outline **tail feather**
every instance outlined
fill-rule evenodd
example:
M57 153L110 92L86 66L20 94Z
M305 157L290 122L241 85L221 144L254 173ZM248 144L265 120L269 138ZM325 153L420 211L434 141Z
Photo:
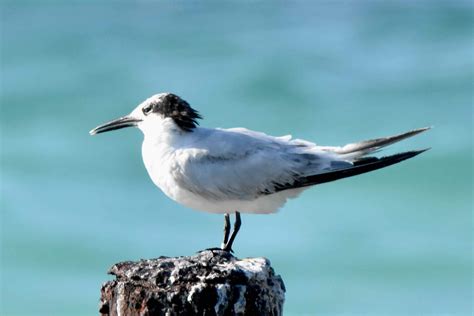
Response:
M413 157L430 149L430 148L425 149L400 153L380 158L372 157L363 158L355 162L351 167L342 169L334 170L297 179L294 183L290 184L278 185L275 188L275 192L290 189L305 187L320 184L354 176L379 169L392 165Z
M321 147L321 149L327 151L335 153L341 156L342 159L350 160L359 158L364 156L370 153L377 151L383 147L387 146L400 141L407 138L414 136L428 130L432 127L425 127L406 132L401 134L382 138L380 138L353 143L340 147Z

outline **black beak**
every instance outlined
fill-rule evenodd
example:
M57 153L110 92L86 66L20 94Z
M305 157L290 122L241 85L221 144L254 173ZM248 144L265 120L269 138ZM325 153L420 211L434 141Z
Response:
M95 128L89 132L91 136L92 135L123 128L128 127L136 126L136 125L143 120L135 118L129 116L125 116L101 125Z

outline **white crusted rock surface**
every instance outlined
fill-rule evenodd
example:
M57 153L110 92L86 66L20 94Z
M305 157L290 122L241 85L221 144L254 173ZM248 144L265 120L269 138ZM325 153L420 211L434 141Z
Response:
M100 314L113 316L124 315L130 316L141 315L282 315L285 291L284 284L280 276L276 275L268 260L264 258L255 258L239 259L227 252L219 250L204 250L192 256L170 258L163 257L135 262L124 262L116 264L110 269L109 273L116 276L116 280L107 282L102 286L101 295Z

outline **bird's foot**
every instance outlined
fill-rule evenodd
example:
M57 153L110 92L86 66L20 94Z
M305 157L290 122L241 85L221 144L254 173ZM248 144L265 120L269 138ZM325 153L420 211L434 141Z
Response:
M231 253L234 253L233 249L232 249L231 245L225 244L227 245L222 244L220 250Z
M223 246L219 247L215 247L207 248L201 251L221 252L234 253L234 252L231 248Z
M215 247L207 248L204 250L209 251L222 251L227 252L234 253L234 250L230 247L227 246L223 244L222 243L221 247Z
M204 249L206 251L223 251L223 249L219 247L213 247Z

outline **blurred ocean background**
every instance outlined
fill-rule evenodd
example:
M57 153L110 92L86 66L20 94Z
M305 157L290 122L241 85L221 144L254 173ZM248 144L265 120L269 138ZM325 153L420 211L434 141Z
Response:
M105 273L117 261L188 254L220 244L224 217L192 211L166 198L150 181L141 160L141 131L131 129L90 137L87 131L99 124L130 112L140 102L154 93L170 91L182 96L206 118L200 125L211 127L247 127L275 135L290 134L325 145L336 145L432 125L434 130L397 145L384 153L429 147L433 149L407 162L376 172L316 187L286 205L277 215L243 215L243 227L234 247L239 257L266 256L285 281L287 292L285 315L471 315L473 311L472 265L473 91L474 68L473 29L473 4L469 1L414 1L266 2L118 2L2 1L1 14L1 315L97 315L101 283L112 278Z

